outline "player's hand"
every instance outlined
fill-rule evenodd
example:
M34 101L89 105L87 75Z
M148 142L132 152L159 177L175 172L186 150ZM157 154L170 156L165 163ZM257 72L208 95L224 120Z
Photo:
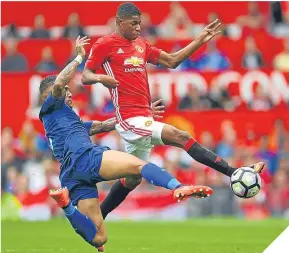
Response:
M85 47L85 46L89 45L90 38L87 38L87 36L85 36L81 38L80 37L79 35L76 40L76 46L75 44L77 55L79 55L83 58L84 58L86 54Z
M198 38L203 42L201 43L205 43L207 42L217 35L221 33L221 31L216 30L220 27L221 23L217 18L216 20L211 23L205 27L201 34L200 34Z
M163 115L161 115L165 112L164 110L165 106L161 105L159 105L162 101L162 99L160 99L158 100L153 103L152 104L151 109L152 107L153 118L163 118Z
M100 81L105 87L110 88L116 88L119 84L119 82L117 80L110 76L106 75L100 75Z

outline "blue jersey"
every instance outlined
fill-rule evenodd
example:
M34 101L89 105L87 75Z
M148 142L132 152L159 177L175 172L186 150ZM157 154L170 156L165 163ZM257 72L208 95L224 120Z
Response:
M57 100L50 93L44 102L40 111L39 118L43 122L45 131L54 155L61 164L61 171L63 167L64 167L73 165L76 160L86 151L96 146L90 141L89 131L93 122L91 121L83 123L78 115L74 111L72 108L65 104L65 99L64 97Z

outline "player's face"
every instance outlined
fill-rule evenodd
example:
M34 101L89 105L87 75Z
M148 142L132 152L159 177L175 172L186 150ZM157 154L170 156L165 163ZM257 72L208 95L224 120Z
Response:
M42 97L43 101L46 99L52 90L52 86L49 87L43 92Z
M141 17L139 16L133 16L130 18L121 20L120 23L120 27L123 34L126 39L131 40L135 40L140 34L141 28L140 23L141 25Z
M73 107L72 104L72 95L68 87L69 86L65 86L65 102L68 106L72 108ZM44 101L47 97L52 91L53 86L52 86L48 88L47 88L43 94L42 97Z
M66 95L65 98L65 102L68 106L72 108L72 95L68 87L69 86L65 86Z

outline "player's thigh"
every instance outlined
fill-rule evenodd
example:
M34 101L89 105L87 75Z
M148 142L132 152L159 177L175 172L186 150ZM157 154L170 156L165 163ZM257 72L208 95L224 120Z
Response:
M125 152L139 158L140 159L144 161L149 161L149 159L151 152L152 148L149 146L145 146L140 143L133 144L126 141L125 142Z
M102 242L107 240L107 234L102 214L100 208L100 203L98 198L92 198L88 199L85 199L79 200L77 206L79 211L83 214L89 217L97 227L98 231L94 240L96 242Z
M155 121L153 119L152 123L151 127L150 127L152 131L151 144L154 145L164 145L165 143L163 141L163 134L164 128L168 125L161 122Z
M144 148L151 148L155 145L163 145L161 137L162 130L165 124L157 121L150 117L146 117L140 116L142 117L136 117L128 119L116 125L116 129L124 140L129 143Z
M125 177L132 175L140 175L142 166L146 164L146 162L130 154L125 153L119 151L109 150L104 152L103 153L102 162L100 167L99 174L101 177L107 180L113 180Z
M179 129L173 126L166 124L164 124L164 126L162 130L161 137L162 140L165 145L169 145L178 147L183 148L187 142L191 137L189 133L185 131Z
M141 146L137 144L133 144L125 141L125 151L130 154L144 161L149 161L149 159L151 151L151 147L149 147ZM125 177L125 179L123 182L127 188L133 189L137 187L142 181L142 176L140 175L132 175Z

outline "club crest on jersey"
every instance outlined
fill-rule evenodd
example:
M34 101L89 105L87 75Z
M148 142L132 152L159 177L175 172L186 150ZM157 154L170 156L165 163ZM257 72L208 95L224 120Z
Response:
M145 126L148 127L152 125L152 121L150 120L149 120L145 122Z
M138 57L132 56L132 57L125 59L124 64L124 65L128 65L139 66L143 64L144 64L144 60L143 59Z
M137 45L136 44L135 48L138 52L143 53L144 52L143 48Z

